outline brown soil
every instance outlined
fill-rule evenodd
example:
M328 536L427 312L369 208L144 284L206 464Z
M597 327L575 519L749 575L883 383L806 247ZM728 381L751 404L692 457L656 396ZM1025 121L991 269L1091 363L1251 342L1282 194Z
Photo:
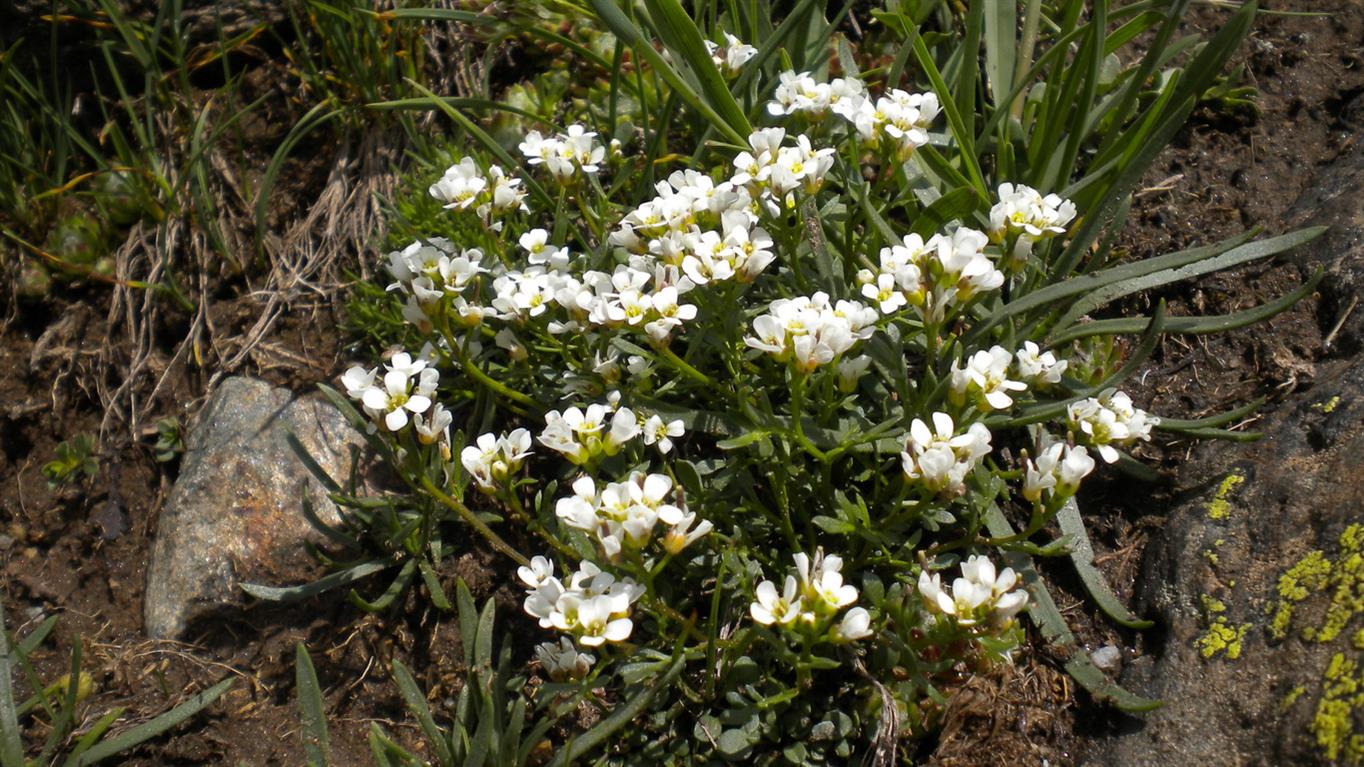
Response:
M141 634L141 603L148 553L162 499L175 477L176 465L154 460L151 434L138 443L107 433L98 476L67 489L50 490L39 470L60 442L78 433L98 433L103 413L92 377L98 350L106 341L107 288L80 284L58 287L45 302L20 304L0 336L0 533L0 595L10 627L22 635L45 615L60 614L59 629L34 662L43 679L60 675L72 644L81 641L96 690L82 710L88 722L116 705L127 710L118 728L150 718L226 675L240 678L231 693L194 722L133 753L123 764L297 764L300 750L293 687L293 644L309 643L329 704L335 764L368 764L365 733L373 720L407 740L413 735L384 669L393 656L407 660L436 701L455 690L457 642L449 619L413 607L389 619L366 615L336 598L296 612L255 611L204 627L186 643L151 642ZM1283 232L1286 212L1320 167L1352 146L1364 117L1364 7L1356 0L1311 3L1321 18L1261 17L1240 62L1261 94L1258 113L1203 109L1147 176L1123 245L1135 258L1228 237L1252 225ZM1311 361L1338 351L1323 348L1323 338L1337 320L1330 302L1308 301L1264 326L1222 336L1166 340L1133 393L1160 413L1184 417L1212 412L1259 395L1275 399L1310 382ZM932 764L1077 764L1077 732L1107 728L1052 660L1030 650L1016 668L971 681L954 702ZM335 307L326 305L288 315L245 371L301 391L338 373L344 361ZM1100 563L1121 596L1131 594L1144 540L1159 523L1159 493L1137 506L1129 485L1114 483L1087 493L1084 500ZM1291 262L1211 278L1168 292L1172 312L1188 314L1226 313L1275 297L1297 285L1304 271ZM1089 648L1111 643L1141 653L1143 637L1098 618L1059 568L1053 568L1063 609ZM212 291L214 322L229 333L248 330L258 310L241 281L226 279ZM187 419L201 400L209 375L194 369L156 401L154 416ZM489 563L466 559L449 563L449 577L465 575L479 600L491 595L498 580L485 577ZM1148 456L1175 470L1192 446L1175 440ZM1209 31L1225 19L1225 11L1201 7L1188 24ZM32 716L27 727L40 734L45 724ZM302 185L290 193L305 198L314 190ZM1276 9L1305 3L1265 3Z

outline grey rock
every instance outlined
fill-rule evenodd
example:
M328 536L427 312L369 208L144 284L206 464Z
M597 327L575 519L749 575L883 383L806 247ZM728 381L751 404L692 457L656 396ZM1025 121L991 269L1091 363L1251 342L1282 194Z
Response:
M1332 765L1364 765L1364 575L1364 328L1364 206L1364 147L1319 174L1315 188L1296 203L1293 225L1329 224L1329 232L1304 250L1308 269L1326 265L1332 275L1321 285L1323 326L1339 325L1330 358L1317 364L1311 388L1278 405L1257 428L1266 435L1259 443L1205 445L1198 460L1181 470L1180 485L1194 488L1169 512L1164 529L1148 546L1137 603L1138 611L1158 621L1150 633L1158 652L1127 665L1120 682L1138 693L1162 699L1164 707L1088 744L1088 764L1112 767ZM1287 598L1296 579L1301 599Z
M305 492L322 521L333 523L339 520L336 508L290 447L286 436L292 433L330 477L345 478L351 473L353 449L363 445L363 438L333 406L314 396L297 398L290 392L250 378L237 377L224 380L188 432L181 473L162 511L153 548L144 606L145 631L150 637L180 637L191 620L243 603L240 582L279 583L298 582L314 568L302 545L321 537L301 512Z
M1121 668L1121 651L1117 646L1110 644L1099 648L1090 654L1091 661L1100 669L1109 673L1115 673Z

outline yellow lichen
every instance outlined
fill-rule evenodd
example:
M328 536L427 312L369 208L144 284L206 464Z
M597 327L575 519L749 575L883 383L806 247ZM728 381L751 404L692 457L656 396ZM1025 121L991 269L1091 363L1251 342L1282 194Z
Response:
M1364 764L1364 734L1355 732L1354 720L1356 712L1364 710L1364 679L1357 662L1346 657L1344 653L1336 653L1332 658L1324 676L1322 692L1310 728L1323 755L1330 761L1339 761L1351 765Z
M1300 685L1290 690L1283 698L1280 702L1280 711L1286 711L1294 705L1306 692L1306 686Z
M1330 414L1337 408L1341 400L1340 395L1335 395L1326 401L1312 404L1311 408L1319 411L1325 414Z
M1201 605L1206 613L1213 614L1221 613L1226 611L1226 605L1222 601L1204 593L1200 598Z
M1217 615L1212 621L1206 632L1195 640L1195 644L1203 658L1210 659L1223 651L1227 660L1237 660L1241 654L1243 640L1251 624L1232 625L1224 615Z
M1320 550L1313 550L1306 555L1280 577L1277 591L1280 598L1275 608L1275 613L1270 622L1269 628L1271 636L1279 640L1286 638L1289 630L1295 605L1307 598L1310 594L1326 588L1332 564Z
M1310 629L1304 630L1304 637L1321 642L1328 642L1339 636L1356 616L1364 613L1364 525L1355 524L1348 527L1340 537L1341 552L1330 575L1330 581L1334 591L1322 626L1314 631Z
M1222 480L1206 508L1209 519L1216 520L1224 519L1230 514L1231 506L1228 499L1231 493L1245 481L1245 475L1238 471L1233 471Z

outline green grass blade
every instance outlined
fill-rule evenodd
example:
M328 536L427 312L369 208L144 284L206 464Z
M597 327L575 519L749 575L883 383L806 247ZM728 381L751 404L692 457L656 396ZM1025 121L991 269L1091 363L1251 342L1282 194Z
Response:
M1196 334L1219 333L1252 325L1271 318L1291 308L1302 299L1311 294L1324 276L1324 272L1319 270L1307 282L1276 300L1249 309L1223 315L1195 317L1174 317L1167 320L1164 332L1168 334ZM1128 335L1142 332L1147 326L1149 318L1138 317L1094 321L1076 325L1056 335L1049 340L1048 345L1055 346L1085 337L1116 335Z
M95 746L85 753L78 762L78 767L86 767L134 747L173 728L189 719L223 695L234 683L236 679L228 678L208 689L194 695L188 700L170 711Z
M330 574L310 583L291 587L274 587L246 583L240 584L240 588L249 595L267 601L292 601L317 595L333 588L347 584L392 567L394 562L387 560L373 560Z
M961 159L971 183L983 197L989 197L989 191L985 184L975 151L975 135L968 132L952 92L947 86L922 38L912 26L909 28L912 50L915 58L929 80L933 90L937 95L946 115L951 133L958 146Z
M1142 619L1131 613L1116 596L1094 564L1094 550L1075 499L1071 497L1062 507L1056 517L1063 535L1071 536L1070 558L1087 591L1103 612L1116 622L1128 628L1143 629L1154 625L1151 621Z
M752 127L708 52L699 28L677 0L644 0L660 39L671 52L675 61L681 61L698 81L701 94L722 119L742 138L752 133Z
M124 708L116 708L107 712L96 721L85 734L81 736L63 763L64 767L76 767L81 757L100 740L112 725L124 712Z
M729 140L741 146L747 143L747 133L741 133L727 120L717 112L668 64L636 25L623 13L614 0L591 0L592 7L598 17L616 36L634 49L639 56L647 62L680 98L699 113Z
M1199 419L1181 419L1161 418L1156 427L1167 430L1178 431L1193 429L1220 427L1240 419L1259 409L1267 401L1262 396L1247 404L1219 414Z
M984 19L985 67L990 96L996 109L1008 109L1008 95L1013 93L1013 79L1017 46L1017 4L1013 2L990 2L985 10Z
M301 723L300 734L303 740L308 767L326 767L330 760L330 750L325 709L320 686L313 663L303 643L299 642L296 646L296 683Z

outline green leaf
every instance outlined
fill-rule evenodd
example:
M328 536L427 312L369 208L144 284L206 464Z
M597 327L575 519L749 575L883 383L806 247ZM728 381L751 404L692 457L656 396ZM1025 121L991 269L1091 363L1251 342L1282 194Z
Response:
M989 91L996 109L1007 110L1009 104L1007 100L1013 89L1013 77L1016 65L1015 58L1018 45L1017 38L1017 4L1013 2L992 2L987 4L984 18L985 67Z
M454 759L444 735L435 722L424 694L416 683L407 667L395 659L392 666L393 678L409 710L417 720L442 765L453 765Z
M478 613L472 595L463 579L458 579L456 587L456 594L457 616L459 623L463 660L466 667L472 667L474 663L474 650L477 634Z
M666 62L639 28L623 13L614 0L591 0L591 4L598 17L617 37L630 46L665 80L676 95L698 112L718 130L737 145L746 145L748 132L740 132L724 117L713 108Z
M325 576L312 583L288 587L274 587L245 583L239 585L242 590L253 597L269 601L292 601L317 595L330 589L347 584L392 567L395 563L389 560L371 560Z
M927 207L914 221L912 232L926 238L931 234L940 230L946 223L956 220L965 220L983 202L981 197L972 187L960 187L944 194Z
M3 614L3 605L0 605L0 767L25 767L24 749L20 734L13 690L12 669L13 657L17 649L11 645Z
M296 684L301 722L300 734L303 739L306 758L309 767L326 767L330 759L329 741L325 711L321 690L312 661L303 643L299 642L296 646Z
M1151 621L1139 618L1130 612L1115 595L1094 565L1094 551L1075 499L1071 498L1066 501L1056 517L1063 535L1070 537L1070 558L1082 582L1097 605L1112 619L1125 627L1137 629L1149 628L1154 625Z
M752 132L752 126L733 96L705 46L703 38L695 23L677 0L644 0L656 30L664 45L672 52L675 61L681 61L697 79L708 104L718 113L735 133L745 138Z
M1122 297L1205 274L1219 271L1277 255L1311 241L1326 231L1326 227L1317 226L1303 229L1283 235L1241 245L1223 253L1166 269L1114 282L1093 290L1070 306L1053 327L1053 334L1067 329L1081 317Z
M197 693L188 700L170 711L95 746L83 754L77 763L77 767L86 767L137 746L181 724L218 699L233 685L236 679L228 678L208 689Z
M1090 660L1087 653L1077 646L1076 640L1033 564L1030 557L1020 552L1006 550L1003 555L1008 565L1017 572L1028 589L1030 596L1028 613L1047 641L1060 652L1070 656L1065 666L1068 673L1098 700L1112 703L1122 710L1132 712L1148 711L1161 706L1160 701L1139 696L1111 682ZM997 505L991 504L986 511L986 524L992 536L999 538L1012 536L1016 533Z
M618 706L611 714L561 749L546 767L564 767L609 739L626 726L646 709L658 691L669 686L679 676L685 665L685 653L679 649L668 670L656 679L653 684L636 693L633 698Z

